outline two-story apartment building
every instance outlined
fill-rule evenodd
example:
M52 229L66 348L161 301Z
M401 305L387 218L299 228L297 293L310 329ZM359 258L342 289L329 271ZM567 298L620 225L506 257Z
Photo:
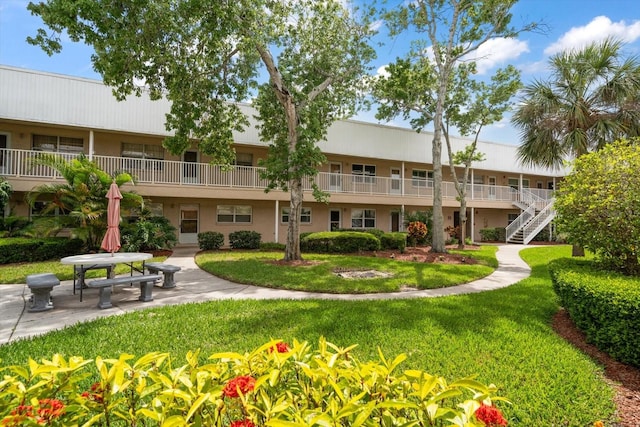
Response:
M83 153L109 173L126 170L138 178L135 186L125 185L122 191L134 191L143 196L153 211L168 218L178 228L180 244L196 243L198 231L218 231L226 236L232 231L249 229L261 233L263 242L284 242L288 218L289 193L279 191L265 192L266 182L261 179L258 161L267 155L267 144L259 139L250 105L242 105L253 124L243 132L234 134L237 163L229 170L214 164L197 150L197 142L181 156L173 156L161 146L163 138L169 135L164 125L169 105L166 100L152 101L147 97L131 97L119 103L113 96L110 89L98 81L15 68L0 65L0 175L10 182L14 190L9 206L13 214L26 216L34 214L24 200L24 195L37 185L62 179L49 168L31 166L29 158L42 151L55 152L71 157ZM305 194L301 231L319 231L340 228L376 228L386 231L402 230L403 213L431 208L433 192L431 145L432 135L402 128L347 120L335 123L329 131L327 140L318 144L328 160L315 179L321 189L330 193L329 204L315 202L310 191ZM479 240L479 230L488 227L504 227L515 221L516 228L522 228L549 204L552 188L564 173L522 166L518 163L515 146L480 141L478 148L487 158L473 165L468 186L468 234ZM449 166L444 166L443 194L445 225L458 225L460 207ZM470 140L454 138L454 151L462 149ZM445 153L443 164L449 162Z

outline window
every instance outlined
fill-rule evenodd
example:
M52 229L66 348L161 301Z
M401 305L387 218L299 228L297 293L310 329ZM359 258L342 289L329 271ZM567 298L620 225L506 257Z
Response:
M217 222L222 223L252 223L252 207L243 205L219 205L217 208Z
M161 145L146 144L142 144L122 142L121 156L132 159L123 161L123 167L128 170L135 169L139 170L148 169L154 169L161 170L163 166L162 162L152 160L164 160L164 149ZM148 159L152 161L144 161Z
M433 187L433 172L425 170L417 169L412 169L412 186L417 187Z
M8 147L8 136L9 135L0 133L0 168L3 168L0 171L4 171L4 169L7 165L6 163L7 163L5 156L5 151Z
M301 209L301 215L300 222L303 224L310 224L311 222L311 208L307 208L303 207ZM290 208L282 208L281 215L281 222L283 223L287 223L289 222L289 218Z
M375 181L376 169L375 165L352 164L352 174L355 175L354 182L361 182L372 183Z
M376 211L371 209L353 209L351 213L351 228L376 228Z
M32 150L41 151L78 154L83 152L83 138L76 138L45 135L36 135L34 134L32 138Z
M253 166L253 155L250 153L236 153L236 155L235 164L239 166Z
M60 207L52 205L52 202L48 201L35 201L31 207L30 212L31 218L52 217L60 216L66 213Z
M509 213L508 216L508 224L510 224L518 218L519 214L517 213Z

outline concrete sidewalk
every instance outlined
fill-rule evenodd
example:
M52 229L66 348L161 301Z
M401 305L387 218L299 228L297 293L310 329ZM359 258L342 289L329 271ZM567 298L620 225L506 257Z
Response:
M280 290L233 283L209 274L198 268L194 261L194 255L198 251L198 247L177 247L166 262L183 268L175 276L177 286L172 289L155 288L153 293L154 301L141 303L138 299L140 292L137 287L117 287L112 295L113 308L101 310L97 308L98 289L84 289L83 294L83 302L79 302L79 294L74 295L72 281L64 281L52 291L54 309L43 312L27 312L27 305L31 292L25 284L15 285L0 285L0 344L66 327L73 324L101 317L121 314L126 312L159 306L224 299L322 299L361 300L436 297L486 291L509 286L529 276L530 269L519 256L519 251L526 247L522 245L501 245L497 253L499 267L490 275L482 279L462 285L439 289L380 294L339 295Z

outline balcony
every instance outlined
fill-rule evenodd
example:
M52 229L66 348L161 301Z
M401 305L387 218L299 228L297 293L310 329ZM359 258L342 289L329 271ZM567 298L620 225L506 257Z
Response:
M127 172L133 175L139 184L163 186L174 186L224 188L237 188L263 190L267 187L267 181L261 178L260 173L263 168L243 166L223 166L204 163L194 163L178 161L155 160L94 155L93 160L101 169L112 175L121 172ZM433 180L412 178L406 179L376 176L369 176L320 172L314 179L321 190L333 194L349 194L405 198L433 198ZM40 151L7 149L1 149L0 154L0 175L11 180L18 180L26 178L46 181L63 179L56 171L46 166L35 165L29 160L41 153ZM509 187L473 184L468 184L467 201L478 201L513 202L519 199L519 192ZM442 182L442 200L455 200L458 196L453 182ZM69 161L77 155L56 153ZM306 190L311 190L311 184L307 181L304 186Z

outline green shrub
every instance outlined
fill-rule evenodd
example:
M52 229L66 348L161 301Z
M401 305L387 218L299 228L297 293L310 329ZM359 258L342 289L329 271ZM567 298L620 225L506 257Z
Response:
M259 249L261 241L261 234L257 232L248 230L242 230L238 231L229 233L229 243L232 249Z
M487 228L479 230L481 237L481 241L490 241L494 242L497 241L502 242L506 241L506 229L503 227L498 227L494 228Z
M554 208L557 214L555 221L559 231L566 234L569 243L582 247L594 253L600 261L607 264L607 268L622 272L629 275L640 275L640 264L638 243L640 239L640 216L638 212L640 188L640 138L627 139L605 144L598 150L578 157L572 164L571 172L564 179L555 194Z
M640 367L640 286L640 279L626 276L618 273L599 270L589 261L570 259L560 259L548 264L554 289L559 297L561 305L565 308L576 325L583 331L590 342L619 361Z
M2 230L6 231L9 237L16 237L20 235L23 229L27 227L31 222L28 217L13 216L9 216L2 219L1 223L2 225Z
M221 248L224 244L224 236L222 233L211 231L201 232L197 234L198 243L200 249L205 250L217 250Z
M323 232L313 233L301 241L301 250L309 252L328 253L353 253L365 251L374 251L380 249L380 241L373 234L361 232L349 231L345 231L341 232L337 231L331 232Z
M304 232L299 234L300 238L301 241L308 236L314 233L315 232Z
M286 249L286 245L281 243L273 242L262 242L264 243L260 243L260 250L263 251L283 251Z
M392 232L383 234L380 239L381 249L396 249L403 253L406 247L407 243L407 234L403 232Z
M377 238L379 239L386 233L382 230L378 229L365 229L365 232L369 233L373 235Z
M122 225L122 250L130 252L150 251L173 248L177 243L177 230L170 222L167 218L159 216L148 216L146 217L141 217L134 222Z
M292 426L296 425L359 426L457 425L471 427L506 424L498 408L493 404L506 399L495 396L496 387L465 378L448 383L446 379L420 370L401 370L399 366L407 358L404 354L388 360L379 350L380 361L363 363L349 352L356 346L340 348L321 339L316 351L308 344L295 341L292 346L275 339L244 355L233 352L212 354L206 364L199 364L199 352L188 352L186 365L178 367L168 353L149 353L136 360L133 355L122 354L118 359L85 360L80 357L65 358L59 354L41 363L31 360L28 365L0 368L5 374L0 394L0 425L153 425L176 426L196 425L207 426Z
M75 255L82 252L83 242L78 239L73 239L58 237L50 238L8 238L0 239L0 264L5 264L23 262L34 262L58 259L70 255Z
M368 233L373 235L377 238L380 239L382 235L386 234L383 230L372 228L340 228L332 231L343 232L353 232Z

